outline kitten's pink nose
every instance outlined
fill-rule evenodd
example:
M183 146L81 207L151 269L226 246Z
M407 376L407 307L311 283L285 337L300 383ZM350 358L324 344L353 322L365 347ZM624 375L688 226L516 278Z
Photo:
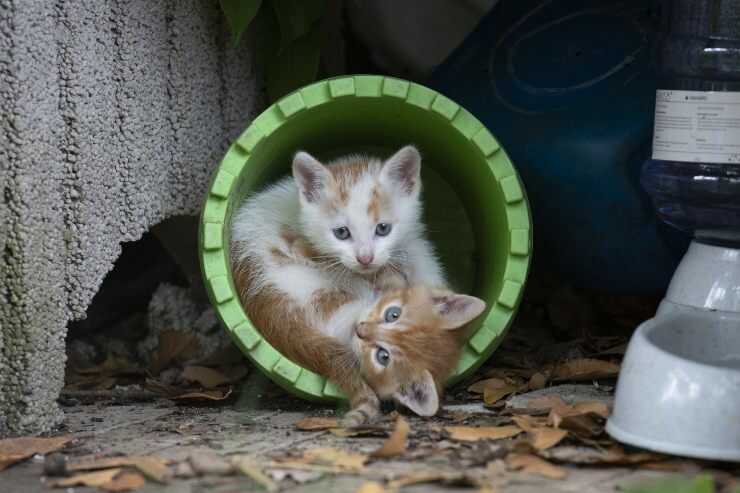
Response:
M367 254L361 254L356 256L356 260L363 266L366 267L370 265L374 259L374 255L371 253Z
M356 329L356 333L359 338L364 340L368 338L369 334L369 330L367 325L365 322L361 322L357 324Z

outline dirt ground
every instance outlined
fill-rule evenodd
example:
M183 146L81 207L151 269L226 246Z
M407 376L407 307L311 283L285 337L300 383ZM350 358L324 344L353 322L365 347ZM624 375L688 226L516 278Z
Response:
M527 493L537 492L740 493L740 469L737 464L718 464L658 455L618 445L604 431L620 363L630 332L654 307L622 302L601 303L606 329L599 332L592 310L583 315L583 301L566 293L553 303L522 309L517 323L488 362L475 375L447 392L440 412L433 418L422 418L388 407L381 421L355 431L338 428L340 410L291 397L248 364L238 352L194 361L200 343L189 332L162 331L144 362L122 344L104 343L105 350L93 359L85 359L86 351L68 350L67 382L59 401L66 414L64 426L50 437L0 440L0 493L67 492L101 492L244 493L265 491L377 493L434 492ZM680 480L682 485L654 486L664 480Z
M123 392L112 398L69 398L65 399L66 424L61 432L78 437L62 450L70 463L82 458L151 455L172 461L170 468L176 474L164 485L150 480L137 492L220 493L264 491L263 487L247 476L230 471L224 459L248 456L261 463L286 456L299 457L304 450L331 447L350 453L369 454L386 439L382 436L339 437L328 431L298 431L295 424L304 417L332 417L336 411L291 398L258 376L246 380L231 400L196 406L183 406L164 399L143 399L135 403ZM601 492L628 491L632 487L672 476L690 476L699 470L690 468L679 472L647 470L639 467L561 466L568 476L563 479L549 479L542 476L495 466L505 454L499 442L455 442L443 437L439 429L451 424L490 425L503 421L495 413L479 404L449 404L438 417L427 419L404 415L410 426L408 449L396 458L370 458L361 471L335 471L327 469L285 470L280 474L272 474L274 484L281 491L310 492L356 492L368 481L381 482L406 477L416 472L446 473L453 479L460 474L489 474L488 487L447 484L438 481L404 487L407 492L438 491L495 491L516 493L553 492ZM1 491L8 493L51 491L44 470L44 460L39 456L0 472ZM392 420L388 419L376 427L375 434L384 435L383 430L393 428ZM77 487L65 490L83 493L100 491L96 488ZM178 464L197 465L198 471L182 467Z

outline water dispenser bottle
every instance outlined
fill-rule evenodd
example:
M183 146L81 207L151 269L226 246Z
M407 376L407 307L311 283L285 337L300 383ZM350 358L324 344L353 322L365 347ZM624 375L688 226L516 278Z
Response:
M656 55L659 80L656 102L652 158L643 168L642 185L652 197L659 217L671 225L693 234L699 242L732 246L740 246L740 0L671 0L663 2L662 29Z
M629 344L618 380L613 412L606 426L607 432L619 441L661 452L708 459L740 462L740 427L736 426L740 399L740 0L667 0L663 7L663 32L657 47L657 64L661 79L656 95L655 120L652 159L643 167L642 182L654 202L658 215L668 223L695 236L675 273L655 317L639 325Z

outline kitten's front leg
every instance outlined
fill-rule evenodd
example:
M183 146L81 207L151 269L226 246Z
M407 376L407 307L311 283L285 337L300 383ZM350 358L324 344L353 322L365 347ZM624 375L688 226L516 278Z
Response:
M343 417L340 421L340 426L347 428L359 426L369 423L377 417L380 413L380 401L370 387L363 383L350 399L350 404L351 408Z

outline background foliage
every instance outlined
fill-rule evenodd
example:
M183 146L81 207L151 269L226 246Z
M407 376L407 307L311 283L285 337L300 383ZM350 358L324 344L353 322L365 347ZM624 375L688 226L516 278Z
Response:
M326 0L220 0L220 5L231 30L233 43L237 44L245 30L254 23L257 62L265 67L265 74L268 98L271 102L292 91L315 80L318 73L322 46L326 39L323 21L326 8Z

